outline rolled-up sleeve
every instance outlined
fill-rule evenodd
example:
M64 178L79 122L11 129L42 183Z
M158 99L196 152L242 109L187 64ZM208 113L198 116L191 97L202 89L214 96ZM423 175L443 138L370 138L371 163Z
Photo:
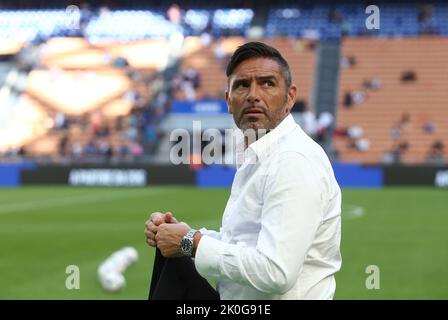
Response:
M202 237L196 252L195 263L197 270L202 276L219 280L228 280L251 286L260 291L273 294L283 294L291 289L296 282L318 227L323 218L323 200L326 195L323 186L309 159L296 152L284 152L273 161L267 175L263 196L263 206L261 216L261 227L256 246L252 247L226 243L206 235Z

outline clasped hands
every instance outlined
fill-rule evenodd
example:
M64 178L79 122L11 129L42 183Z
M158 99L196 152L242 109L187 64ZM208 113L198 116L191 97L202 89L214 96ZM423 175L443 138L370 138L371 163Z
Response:
M191 228L185 222L178 222L171 212L167 212L164 214L160 212L155 212L151 214L150 219L145 222L145 230L146 242L149 246L156 247L160 250L162 255L167 258L172 257L179 257L183 256L180 249L180 242L186 234Z

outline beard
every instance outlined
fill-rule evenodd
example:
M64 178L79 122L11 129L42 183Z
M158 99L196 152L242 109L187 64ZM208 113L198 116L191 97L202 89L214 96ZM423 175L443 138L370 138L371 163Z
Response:
M261 131L272 130L285 118L288 113L284 112L287 110L287 96L286 94L284 103L281 109L277 112L272 112L267 108L263 108L263 112L260 113L253 117L244 117L246 110L254 107L252 106L248 107L242 110L240 114L238 115L238 119L234 119L237 124L237 127L244 132L244 131L249 130Z

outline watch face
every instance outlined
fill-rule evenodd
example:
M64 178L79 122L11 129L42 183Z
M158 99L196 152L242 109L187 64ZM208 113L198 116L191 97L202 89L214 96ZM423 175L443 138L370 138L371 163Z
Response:
M187 239L183 239L181 242L181 251L185 254L191 254L192 248L192 243Z

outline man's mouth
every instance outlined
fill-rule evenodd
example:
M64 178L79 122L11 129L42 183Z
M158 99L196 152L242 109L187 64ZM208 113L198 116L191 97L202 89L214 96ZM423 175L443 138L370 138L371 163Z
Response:
M262 109L253 107L254 108L249 108L244 111L243 113L243 117L247 118L254 117L258 117L262 115L264 115L264 111Z

